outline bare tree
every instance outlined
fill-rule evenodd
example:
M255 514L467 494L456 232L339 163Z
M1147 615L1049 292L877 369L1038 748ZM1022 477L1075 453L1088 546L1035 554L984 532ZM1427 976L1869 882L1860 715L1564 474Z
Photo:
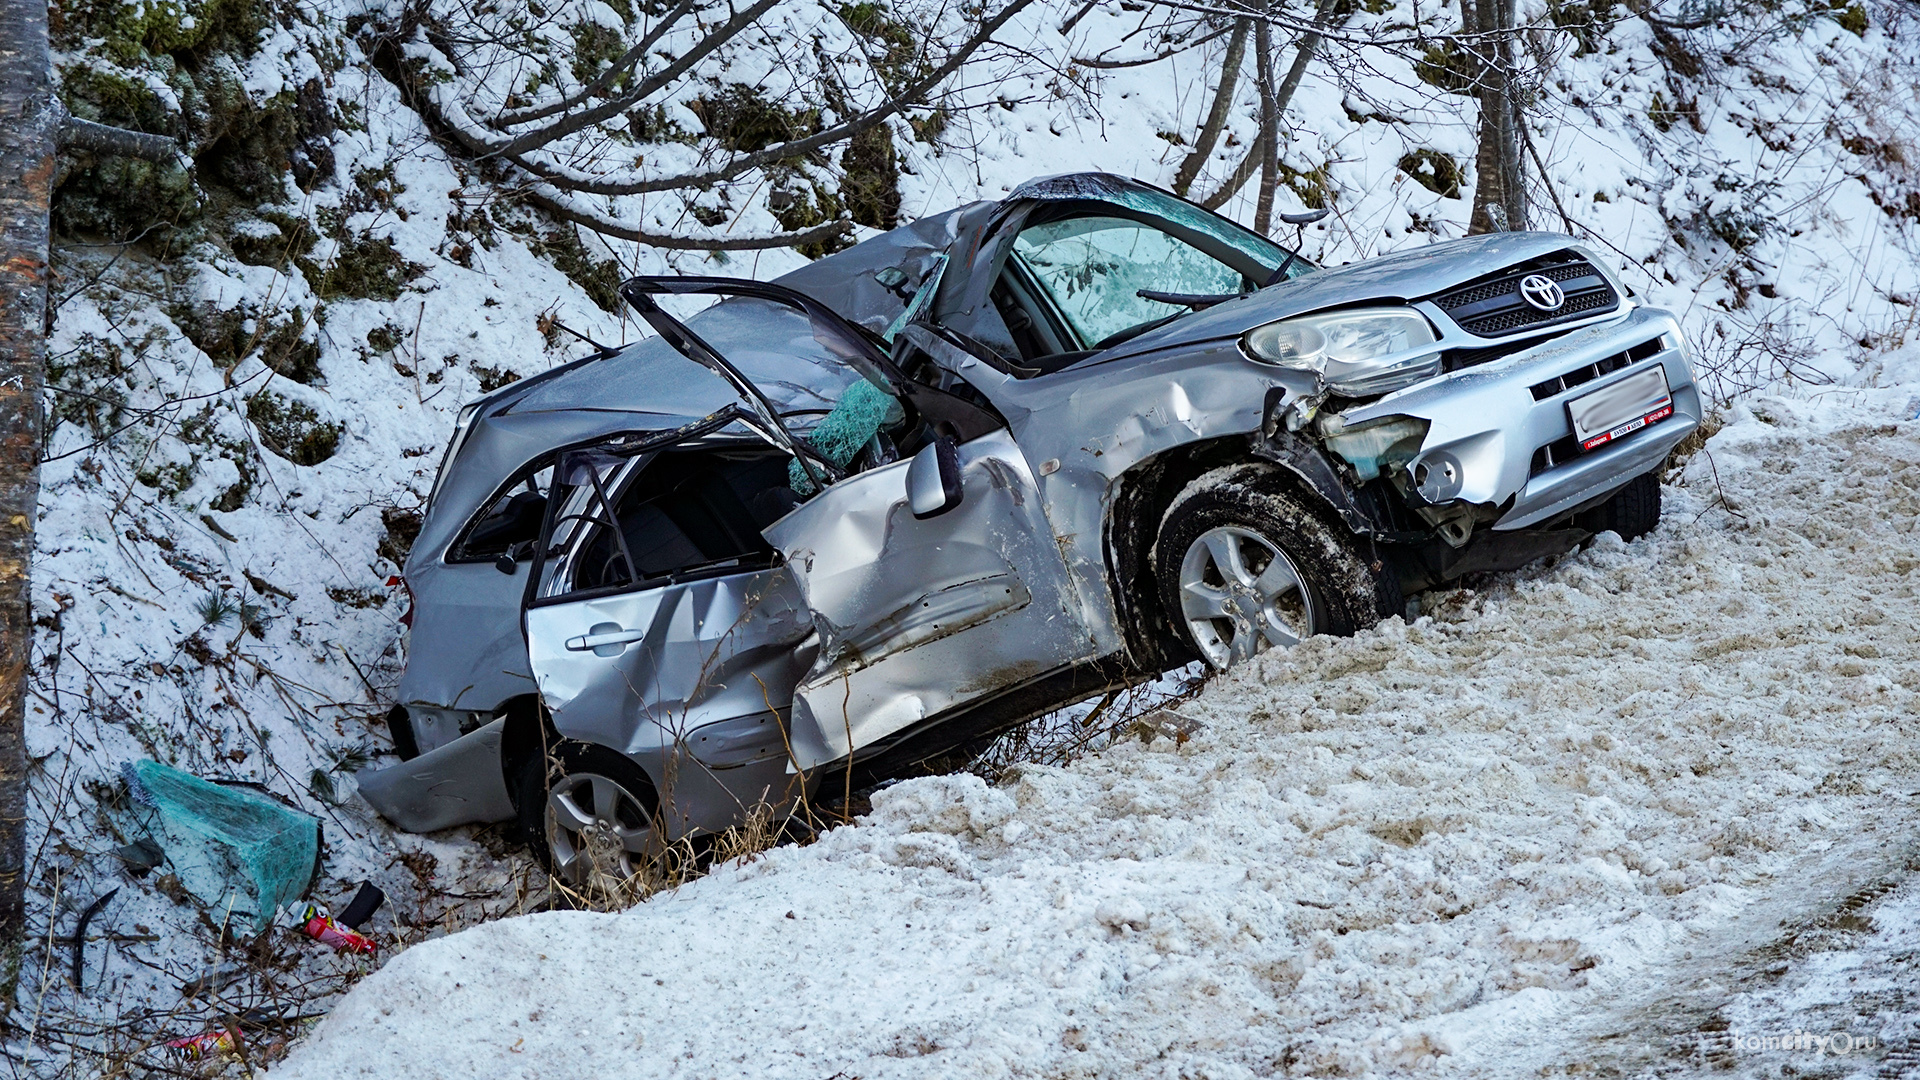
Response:
M1182 162L1171 186L1175 194L1186 195L1213 151L1231 110L1237 88L1251 22L1243 17L1236 19L1222 60L1220 75L1208 115L1196 137L1193 148ZM1263 22L1261 31L1267 30Z
M1516 0L1461 0L1463 31L1474 44L1476 91L1480 106L1475 188L1469 233L1526 230L1528 215L1524 178L1521 103L1515 63Z
M1203 206L1215 210L1233 198L1258 171L1263 177L1256 209L1256 229L1265 231L1278 183L1279 153L1278 137L1279 123L1321 45L1326 33L1335 24L1337 0L1321 0L1310 23L1299 34L1292 63L1277 86L1272 83L1271 18L1261 18L1256 39L1257 80L1261 83L1260 132L1241 162L1213 193L1199 200Z
M30 661L32 631L29 587L43 435L41 405L45 376L50 207L57 151L63 146L105 154L127 154L166 162L179 154L172 140L73 119L53 97L45 0L11 0L0 15L0 941L16 940L25 929L25 853L28 767L25 732L26 677Z
M579 72L598 62L598 73L567 79L568 65L537 49L554 38L488 21L491 4L461 11L460 34L425 0L418 0L376 43L373 60L443 141L474 162L498 166L519 196L549 214L607 236L668 249L737 250L817 243L850 231L845 216L771 233L665 231L634 220L645 197L760 186L772 173L818 166L910 108L927 105L966 62L979 56L1033 0L1007 0L978 7L942 6L925 17L849 29L880 39L879 48L848 57L795 47L784 57L793 65L816 65L823 95L837 107L812 113L812 123L786 123L787 102L757 102L766 122L754 137L717 137L711 122L704 141L677 131L653 132L664 106L684 98L706 61L721 61L732 47L778 43L784 31L771 22L778 0L754 0L743 8L707 0L683 0L642 29L635 26L631 45L602 61L583 43L606 28L576 28L571 68ZM661 152L636 155L625 147L650 142ZM433 51L434 63L420 64L421 45ZM520 89L530 78L541 85L531 92Z

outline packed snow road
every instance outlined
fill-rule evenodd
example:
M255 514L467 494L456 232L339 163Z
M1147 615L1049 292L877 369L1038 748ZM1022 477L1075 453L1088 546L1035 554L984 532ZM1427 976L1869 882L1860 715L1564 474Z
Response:
M1866 875L1903 864L1920 814L1916 585L1920 583L1920 428L1903 393L1752 398L1668 490L1665 524L1632 546L1607 535L1584 552L1439 598L1421 620L1269 655L1180 708L1205 727L1188 742L1129 740L1066 769L1030 768L1001 789L966 776L909 781L877 794L869 820L712 876L620 914L555 913L505 920L413 947L359 986L273 1076L631 1077L1240 1076L1418 1071L1520 1074L1586 1057L1578 1018L1650 1000L1683 965L1817 903L1837 866Z

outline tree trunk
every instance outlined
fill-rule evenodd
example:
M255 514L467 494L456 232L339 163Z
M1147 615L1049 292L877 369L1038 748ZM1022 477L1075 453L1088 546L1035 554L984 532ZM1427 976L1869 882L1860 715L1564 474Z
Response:
M1519 108L1513 65L1514 0L1462 0L1464 27L1483 36L1474 38L1472 47L1479 58L1477 76L1480 113L1474 201L1469 233L1524 230L1527 226L1527 208L1522 169Z
M1261 171L1253 225L1253 230L1265 236L1270 230L1274 197L1279 178L1278 125L1279 116L1273 74L1271 30L1269 23L1262 21L1255 31L1256 71L1260 103L1260 129L1257 141L1262 151Z
M1239 165L1213 194L1198 201L1207 209L1217 209L1236 195L1257 170L1264 166L1270 148L1277 168L1278 156L1277 138L1279 117L1283 115L1306 72L1322 39L1322 33L1332 20L1337 0L1321 0L1311 28L1298 40L1293 61L1286 75L1272 96L1273 131L1267 129L1264 112L1261 131ZM1263 109L1267 100L1262 96Z
M1186 195L1212 152L1231 109L1244 56L1250 21L1242 17L1236 21L1227 46L1217 87L1208 116L1196 137L1194 147L1182 163L1173 182L1172 189L1178 195Z
M41 402L44 375L50 202L60 116L52 101L46 4L43 0L12 0L0 16L0 941L16 940L25 930L27 767L25 732L25 688L31 648L30 577L41 448Z

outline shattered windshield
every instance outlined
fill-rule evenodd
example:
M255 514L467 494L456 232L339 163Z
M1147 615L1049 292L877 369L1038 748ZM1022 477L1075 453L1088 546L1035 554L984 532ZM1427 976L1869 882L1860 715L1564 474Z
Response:
M1138 295L1141 291L1192 294L1236 294L1257 286L1238 271L1168 233L1130 219L1096 216L1072 218L1029 227L1017 236L1014 250L1082 340L1090 345L1129 329L1179 312L1181 308Z
M1187 231L1237 251L1267 270L1260 283L1287 260L1289 252L1286 248L1222 216L1173 195L1120 178L1098 173L1050 177L1018 187L1011 197L1053 200L1080 199L1107 203L1164 221L1176 233ZM1297 257L1288 268L1289 281L1316 268Z

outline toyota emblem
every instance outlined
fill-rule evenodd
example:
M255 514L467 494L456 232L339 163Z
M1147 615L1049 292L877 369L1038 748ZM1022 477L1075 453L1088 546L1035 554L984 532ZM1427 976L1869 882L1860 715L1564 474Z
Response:
M1558 283L1548 277L1538 274L1529 274L1520 281L1518 291L1521 298L1529 305L1543 312L1550 312L1561 308L1565 301L1565 296Z

